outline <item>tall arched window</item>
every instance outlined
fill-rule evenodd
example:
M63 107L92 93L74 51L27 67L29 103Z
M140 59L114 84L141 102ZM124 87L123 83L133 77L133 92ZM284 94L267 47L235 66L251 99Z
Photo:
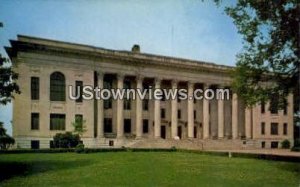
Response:
M65 78L63 74L59 72L55 72L51 74L50 79L50 101L65 101Z

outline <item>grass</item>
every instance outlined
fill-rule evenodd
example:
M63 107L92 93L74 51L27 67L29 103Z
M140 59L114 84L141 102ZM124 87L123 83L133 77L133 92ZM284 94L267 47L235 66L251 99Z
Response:
M175 152L108 152L106 153L78 154L74 153L56 153L48 154L44 153L18 154L4 154L0 155L0 186L273 186L299 186L300 182L300 163L293 163L242 158L231 158L219 156L205 155L193 153Z

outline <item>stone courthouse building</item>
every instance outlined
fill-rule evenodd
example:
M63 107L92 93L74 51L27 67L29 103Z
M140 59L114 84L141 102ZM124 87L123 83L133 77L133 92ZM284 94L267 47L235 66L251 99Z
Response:
M277 110L271 102L249 108L245 108L243 101L234 93L230 94L230 100L161 100L139 99L133 100L129 98L121 100L84 100L80 98L74 101L68 97L68 85L79 86L90 85L102 88L149 88L187 88L189 95L195 88L230 88L231 80L229 73L234 67L192 60L148 54L140 52L139 46L135 45L131 51L112 50L91 46L19 35L16 40L11 40L11 47L7 47L6 50L12 61L15 70L19 75L18 83L22 93L15 96L13 103L13 134L18 148L48 148L53 146L53 136L57 133L68 131L73 131L72 123L77 119L85 121L86 131L81 138L86 147L173 147L171 146L200 149L229 149L252 148L280 148L280 142L286 139L293 141L293 94L288 95L288 106L283 110Z

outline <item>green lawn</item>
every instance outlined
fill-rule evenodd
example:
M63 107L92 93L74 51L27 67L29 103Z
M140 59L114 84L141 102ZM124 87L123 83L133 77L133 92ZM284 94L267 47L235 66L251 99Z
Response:
M271 161L242 158L231 158L219 156L204 155L195 153L173 152L109 152L105 153L78 154L74 153L57 153L47 154L43 153L29 154L0 154L0 186L16 186L20 187L29 186L184 186L188 187L195 186L282 186L299 186L300 182L300 163L292 163Z

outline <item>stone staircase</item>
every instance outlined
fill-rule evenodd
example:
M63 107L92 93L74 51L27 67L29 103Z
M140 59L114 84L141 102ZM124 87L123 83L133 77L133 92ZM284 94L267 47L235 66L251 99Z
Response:
M254 149L257 147L257 143L253 140L225 140L227 139L220 140L216 140L208 139L210 140L192 139L179 140L167 139L143 139L139 140L134 140L134 142L131 142L125 145L125 147L136 148L170 148L174 147L182 149L204 150L224 150L245 149Z

